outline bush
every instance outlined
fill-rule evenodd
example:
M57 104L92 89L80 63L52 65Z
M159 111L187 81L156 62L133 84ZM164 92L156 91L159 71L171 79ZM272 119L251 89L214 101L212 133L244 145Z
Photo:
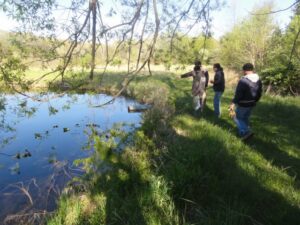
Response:
M297 95L300 93L300 74L299 67L292 64L288 65L290 66L280 66L268 68L262 71L261 71L260 75L262 76L262 80L264 84L268 86L268 91L271 91L276 94L280 94L284 95L288 94Z

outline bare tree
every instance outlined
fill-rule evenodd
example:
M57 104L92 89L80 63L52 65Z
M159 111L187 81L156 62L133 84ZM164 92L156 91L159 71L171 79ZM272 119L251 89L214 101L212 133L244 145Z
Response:
M38 78L33 82L37 82L47 77L51 74L57 74L52 81L60 78L63 83L67 81L64 78L66 72L72 68L72 64L75 58L83 57L83 51L89 43L91 44L90 53L90 69L89 76L91 80L95 77L96 61L99 54L104 55L105 59L100 63L104 65L100 72L101 77L106 73L108 66L120 52L127 51L127 72L125 75L125 85L134 76L147 66L150 73L151 73L150 63L154 53L157 40L160 34L166 32L172 34L170 44L171 50L173 45L173 41L177 32L187 34L196 30L200 33L202 32L208 35L211 21L209 11L216 9L220 3L218 0L197 0L180 1L162 0L158 1L154 0L116 0L111 2L96 0L71 0L67 3L60 5L58 1L52 0L42 1L24 0L26 1L2 0L0 3L0 9L4 10L7 14L22 23L18 31L23 35L34 34L30 37L44 38L51 43L51 49L44 54L40 54L37 60L42 61L44 65L50 68L54 63L59 65ZM64 40L58 33L64 34ZM138 53L133 55L133 49ZM67 50L61 52L62 47Z

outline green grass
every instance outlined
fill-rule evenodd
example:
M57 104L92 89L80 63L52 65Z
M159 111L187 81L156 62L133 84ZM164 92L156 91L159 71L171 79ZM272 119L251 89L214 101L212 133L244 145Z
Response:
M226 90L222 99L222 119L214 118L212 104L213 92L210 88L208 92L207 106L202 115L193 117L192 100L190 95L191 81L187 79L179 79L173 74L156 74L151 77L138 77L129 85L126 94L141 101L154 103L153 109L144 115L144 124L140 134L145 133L150 139L142 135L135 140L135 144L124 151L119 162L115 164L113 172L106 178L101 177L92 185L87 192L63 197L56 215L48 224L173 224L244 225L248 224L281 225L300 225L300 219L300 125L300 98L264 96L253 112L251 123L255 136L247 143L241 142L237 136L236 128L227 110L233 94L233 90ZM103 85L107 90L120 88L121 74L112 73L103 80ZM78 204L82 198L86 199L86 205ZM86 86L97 88L97 82Z
M212 102L213 92L209 90L206 111L199 117L191 116L192 112L190 92L190 83L185 80L171 79L165 77L164 83L168 84L171 93L170 97L175 106L177 113L172 120L171 124L175 134L172 138L172 141L166 140L168 151L165 156L166 160L160 171L172 186L172 195L180 212L190 207L190 214L184 216L189 223L202 224L258 224L299 224L300 212L300 183L298 174L300 173L300 140L298 136L300 132L300 127L298 122L300 118L300 99L291 97L278 97L264 96L254 111L251 120L252 126L256 136L246 144L240 141L236 136L236 128L231 118L229 118L227 109L233 94L233 90L226 90L222 100L222 108L223 114L221 119L214 118ZM189 199L188 203L181 199Z

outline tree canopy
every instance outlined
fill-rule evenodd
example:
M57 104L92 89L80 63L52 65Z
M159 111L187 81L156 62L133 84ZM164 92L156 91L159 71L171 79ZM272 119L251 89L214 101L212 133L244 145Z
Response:
M210 11L215 10L220 6L219 0L184 1L162 0L164 1L148 0L114 0L116 1L82 0L59 1L53 0L29 0L21 1L1 0L0 7L7 15L21 23L18 33L24 35L32 41L19 41L17 45L20 48L32 47L26 45L35 41L35 38L44 38L51 47L45 51L41 51L38 58L44 62L44 66L46 66L54 61L59 61L58 65L52 69L53 74L59 72L59 76L64 82L64 75L70 68L75 57L89 59L89 62L84 62L86 68L89 63L90 73L90 78L93 79L97 55L102 55L103 60L101 63L105 65L102 74L104 74L109 64L118 62L117 56L121 51L126 53L127 74L130 76L135 74L148 65L150 72L150 63L153 58L157 41L161 33L166 33L170 34L170 52L173 52L174 47L177 40L177 33L188 34L192 32L197 35L203 34L208 37L211 20L210 15ZM91 46L87 52L87 45ZM61 50L63 46L64 51Z

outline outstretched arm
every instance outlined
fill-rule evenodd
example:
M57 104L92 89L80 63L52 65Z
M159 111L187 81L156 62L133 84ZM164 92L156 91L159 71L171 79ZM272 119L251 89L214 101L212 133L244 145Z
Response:
M181 78L185 78L193 76L193 72L191 71L187 73L181 75Z

